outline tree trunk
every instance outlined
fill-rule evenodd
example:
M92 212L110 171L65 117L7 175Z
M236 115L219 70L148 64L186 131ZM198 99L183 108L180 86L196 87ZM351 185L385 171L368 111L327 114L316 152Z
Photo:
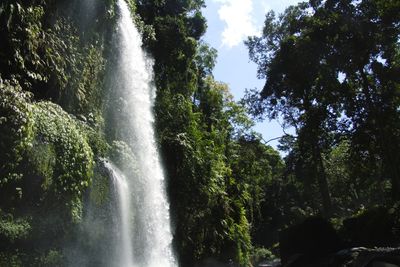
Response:
M314 148L314 154L313 152L314 160L314 161L316 165L317 174L316 172L319 189L319 190L321 194L323 210L323 215L328 218L331 216L332 212L332 200L327 177L320 149L318 145L317 144Z
M399 149L398 138L389 132L388 135L381 137L382 143L382 149L383 167L384 175L390 179L392 185L391 192L393 201L400 201L400 153Z

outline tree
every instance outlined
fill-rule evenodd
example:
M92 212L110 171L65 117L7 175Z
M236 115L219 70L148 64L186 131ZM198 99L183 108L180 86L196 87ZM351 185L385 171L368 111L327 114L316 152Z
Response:
M258 64L258 76L267 80L262 92L249 92L247 99L253 114L273 118L281 115L286 125L295 126L297 133L296 144L300 152L296 161L304 176L314 177L318 184L325 213L329 214L332 205L330 188L322 155L340 140L339 136L347 136L351 142L351 154L357 156L361 160L371 157L382 161L382 175L379 179L391 179L393 200L399 198L399 134L399 78L393 74L399 70L399 15L400 3L396 1L375 1L369 0L357 1L345 0L335 1L331 0L321 1L315 0L288 8L277 20L272 12L267 14L262 37L250 37L246 43L249 49L250 58ZM386 140L392 140L390 146Z
M156 127L160 149L162 153L168 181L168 192L172 209L171 217L175 226L174 245L179 252L178 261L181 266L192 266L209 257L228 262L232 260L246 266L249 261L249 252L251 247L246 209L243 193L235 188L242 186L242 182L236 182L231 167L231 160L227 157L232 137L237 132L231 121L247 121L242 118L244 109L233 103L227 86L214 80L211 74L216 58L216 50L198 40L207 27L205 21L200 12L203 1L139 1L136 7L144 22L154 29L155 39L148 40L146 44L155 59L154 69L157 92L155 105Z

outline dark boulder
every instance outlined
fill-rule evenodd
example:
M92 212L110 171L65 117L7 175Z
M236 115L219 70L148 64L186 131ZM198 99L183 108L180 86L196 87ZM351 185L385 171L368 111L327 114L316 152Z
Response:
M312 217L305 220L305 221L297 225L295 225L284 230L280 234L280 253L282 264L284 265L292 260L301 256L304 261L308 261L307 258L317 259L326 257L331 254L341 250L344 246L336 231L330 223L324 219L319 217Z
M377 207L370 208L359 215L349 218L343 221L342 234L347 240L351 247L395 247L400 245L400 209L396 206L395 208Z
M348 266L355 267L400 267L400 248L378 248L370 249L361 247L359 248L353 248L344 250L334 255L338 264L331 266L334 267L344 267Z

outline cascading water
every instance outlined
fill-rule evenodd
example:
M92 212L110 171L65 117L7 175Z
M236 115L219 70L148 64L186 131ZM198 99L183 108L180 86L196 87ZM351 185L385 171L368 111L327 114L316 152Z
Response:
M114 165L107 161L104 161L104 167L108 170L110 178L112 178L112 181L115 192L114 194L118 197L117 203L116 203L119 208L117 212L115 212L114 216L119 217L114 220L118 227L117 232L119 236L115 239L119 240L115 244L115 262L120 266L134 266L133 263L131 236L130 220L131 214L131 204L129 186L126 178Z
M117 2L120 13L117 32L114 38L114 50L117 54L115 67L110 71L112 87L110 93L119 107L113 107L113 125L116 137L126 143L132 150L136 158L137 170L133 173L123 173L127 179L125 186L122 179L115 179L120 196L120 211L127 214L121 214L121 237L118 241L121 245L119 254L122 259L119 267L168 267L177 266L172 250L172 237L169 216L169 206L166 196L164 185L164 176L155 142L154 125L154 116L152 111L155 94L155 89L152 83L152 61L146 55L142 49L141 37L135 26L127 3L123 0L118 0Z
M133 23L129 8L125 0L117 0L119 15L116 31L113 37L107 75L108 95L106 99L105 129L108 140L113 140L110 155L115 164L107 160L100 160L97 165L91 189L86 196L83 223L77 238L77 242L66 246L65 250L68 256L69 266L74 267L88 266L111 267L176 267L177 265L172 249L172 236L170 224L169 207L164 186L164 176L155 142L153 106L155 95L155 87L153 86L152 61L142 50L141 36Z

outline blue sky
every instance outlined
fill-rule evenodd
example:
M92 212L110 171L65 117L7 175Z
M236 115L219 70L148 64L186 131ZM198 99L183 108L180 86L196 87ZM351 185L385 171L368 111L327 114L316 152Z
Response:
M265 15L269 10L273 10L277 13L282 13L286 7L302 1L296 0L206 0L206 8L202 11L207 20L208 28L204 40L218 50L218 54L217 63L213 73L216 80L227 83L236 100L239 100L244 94L245 88L262 88L265 81L256 79L256 74L257 68L255 64L249 61L247 49L243 42L248 36L255 35L259 35L262 30ZM254 129L263 135L264 140L268 140L282 135L283 133L279 123L275 121L270 122L266 121L257 125ZM275 141L268 144L275 147L279 142Z

